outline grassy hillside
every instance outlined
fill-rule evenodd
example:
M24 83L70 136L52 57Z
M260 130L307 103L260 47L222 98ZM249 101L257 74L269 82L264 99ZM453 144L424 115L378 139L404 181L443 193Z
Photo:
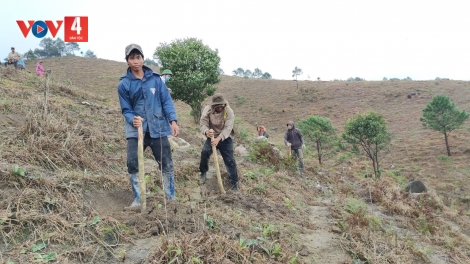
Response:
M175 148L173 154L177 184L177 203L167 203L161 197L161 178L150 153L146 151L146 173L149 177L149 212L144 214L122 210L133 201L127 177L124 126L116 91L119 78L127 68L125 62L75 57L43 59L44 68L52 70L46 104L44 94L45 80L34 75L35 62L27 62L26 68L30 73L0 68L0 185L2 201L0 205L0 232L4 242L0 247L0 260L4 262L27 263L37 260L76 263L136 263L201 263L333 263L455 263L470 263L470 205L469 124L449 134L452 156L447 158L443 134L423 128L419 120L423 108L438 94L448 95L459 109L470 110L470 82L455 81L299 82L297 87L295 81L259 80L222 76L216 90L225 95L236 115L236 145L242 144L250 150L250 157L237 157L242 194L219 195L215 177L210 178L204 187L197 184L199 155L203 140L190 115L190 108L182 102L176 102L182 139L192 144L189 148ZM371 162L363 156L343 151L318 166L312 142L307 144L306 159L306 178L300 177L294 172L291 159L275 160L270 147L255 144L256 125L266 125L272 143L283 151L283 136L288 120L298 121L312 115L327 116L340 134L348 118L371 110L379 112L387 122L387 128L393 135L391 148L381 162L384 173L380 180L363 177L371 172ZM413 197L403 190L411 180L421 180L427 185L428 193ZM222 166L222 176L225 180L228 176Z

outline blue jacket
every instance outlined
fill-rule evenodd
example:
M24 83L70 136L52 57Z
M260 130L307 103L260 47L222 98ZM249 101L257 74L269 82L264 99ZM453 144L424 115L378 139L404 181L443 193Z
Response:
M162 81L158 73L152 71L149 67L143 66L144 74L142 80L135 77L131 72L129 67L125 75L120 78L120 82L118 86L118 94L122 113L125 118L125 126L126 138L138 138L138 130L133 125L133 119L135 115L144 118L143 127L144 134L148 131L152 138L157 138L171 135L170 121L177 121L176 111L170 94L166 86Z
M21 58L18 60L18 64L22 66L24 69L25 65L24 60L25 59Z

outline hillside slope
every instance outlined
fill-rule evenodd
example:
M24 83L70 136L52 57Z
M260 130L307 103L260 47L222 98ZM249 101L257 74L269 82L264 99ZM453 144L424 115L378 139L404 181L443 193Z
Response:
M309 144L306 159L307 178L299 178L285 161L269 161L243 157L238 158L242 195L219 195L214 177L204 186L197 186L199 154L203 139L189 114L190 108L182 102L176 102L182 138L192 144L189 148L175 148L173 154L177 179L177 203L167 203L161 199L161 181L150 152L146 151L146 172L150 177L148 203L151 211L147 215L123 210L132 200L125 167L125 141L116 90L118 80L126 68L126 63L76 57L44 59L45 68L52 69L48 102L44 104L44 80L24 72L0 68L0 123L1 127L0 164L2 199L0 206L1 233L5 242L0 248L2 261L10 260L23 263L54 253L57 261L114 263L118 262L169 263L172 259L178 263L250 263L349 263L353 260L374 263L468 263L470 227L468 145L468 123L463 129L452 132L450 140L452 156L446 159L444 140L441 134L423 128L419 120L423 108L436 94L445 94L453 100L459 109L470 109L469 83L460 81L341 82L299 82L299 89L294 81L257 80L223 76L216 89L226 96L236 115L236 143L252 147L257 124L266 126L272 142L282 149L282 139L287 120L298 121L311 115L327 116L341 133L345 122L356 114L374 110L383 115L393 136L391 151L383 159L384 176L380 181L361 177L370 172L370 161L360 156L341 153L319 166L314 156L313 146ZM414 199L402 190L411 179L419 179L427 185L429 192ZM27 63L26 70L34 72L32 64ZM36 250L42 243L48 246L44 249ZM222 178L228 177L222 167Z
M460 130L453 131L450 135L451 162L441 161L440 156L446 155L444 136L437 132L425 129L419 120L426 105L438 94L448 95L460 110L470 110L470 83L461 81L403 81L393 82L389 81L379 82L313 82L309 81L299 82L298 90L294 81L256 80L224 76L218 90L226 95L234 111L253 127L251 131L255 131L256 124L264 125L269 129L274 141L281 144L285 126L288 120L298 121L311 115L316 115L329 118L334 126L341 132L347 120L357 114L373 110L381 114L387 122L387 128L393 135L391 152L383 159L384 168L397 167L407 179L421 179L436 187L443 182L453 183L457 181L458 189L447 185L440 194L450 198L468 196L470 186L464 183L470 173L467 161L470 156L470 147L467 143L470 138L468 121ZM470 208L467 204L459 203L467 212ZM456 174L462 177L454 178Z

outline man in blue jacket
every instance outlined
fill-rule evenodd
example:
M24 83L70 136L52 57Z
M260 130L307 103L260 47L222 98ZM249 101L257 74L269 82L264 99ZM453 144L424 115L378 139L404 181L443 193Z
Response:
M179 132L176 111L170 94L166 86L162 81L158 73L154 72L149 68L143 65L144 61L144 56L141 47L136 44L130 44L125 49L125 58L128 65L129 66L125 75L121 77L118 87L118 92L121 109L125 119L125 130L127 141L127 166L131 184L135 199L130 207L140 206L140 194L138 174L138 127L142 126L144 135L144 151L149 145L163 175L163 179L164 191L167 199L171 200L175 200L175 185L173 165L170 144L168 138L169 135L178 136Z

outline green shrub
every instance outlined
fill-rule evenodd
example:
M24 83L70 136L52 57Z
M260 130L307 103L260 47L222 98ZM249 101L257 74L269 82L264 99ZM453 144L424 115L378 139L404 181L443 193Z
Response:
M249 158L252 162L261 163L267 163L277 166L280 162L280 158L271 145L266 141L255 141L249 148Z
M245 128L241 128L239 131L239 136L241 141L246 142L248 138L249 134L247 130Z
M267 170L264 174L269 174L267 175L273 174L274 170L285 169L293 171L297 170L297 161L292 155L288 157L281 158L280 154L275 150L271 144L266 141L255 141L249 148L249 160L256 163L268 165L273 167L267 169Z

